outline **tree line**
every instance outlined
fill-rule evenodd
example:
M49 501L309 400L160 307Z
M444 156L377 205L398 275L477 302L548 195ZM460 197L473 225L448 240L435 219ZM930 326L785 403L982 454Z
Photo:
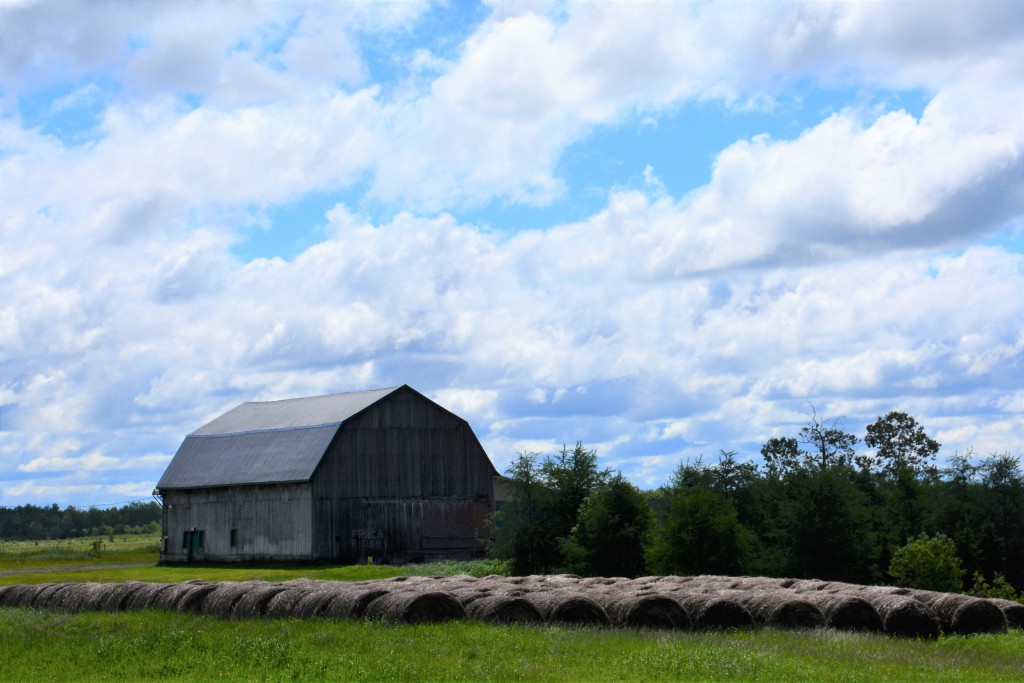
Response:
M37 506L29 504L16 507L0 508L0 540L31 540L60 539L117 534L159 533L160 529L162 509L160 505L154 501L145 502L135 501L120 507L100 508L95 507L83 508L71 506L62 509L55 503L50 506Z
M936 461L940 446L911 415L894 410L867 427L863 440L844 430L842 419L824 420L812 408L807 425L791 436L770 438L761 449L763 465L739 461L735 451L720 450L715 463L699 460L680 463L666 486L644 493L617 473L597 468L597 454L580 444L552 456L521 453L507 470L508 499L493 517L492 556L510 559L517 574L568 572L584 575L637 576L644 574L714 574L812 578L870 584L891 583L1014 595L1013 586L1024 589L1024 475L1019 458L1003 452L978 460L970 453L956 454L940 466ZM925 578L946 565L941 580Z

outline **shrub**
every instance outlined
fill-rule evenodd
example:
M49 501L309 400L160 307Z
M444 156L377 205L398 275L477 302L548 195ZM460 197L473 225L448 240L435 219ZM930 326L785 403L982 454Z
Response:
M925 533L894 552L888 571L895 585L920 589L945 592L962 592L964 572L953 541L941 533L931 538Z

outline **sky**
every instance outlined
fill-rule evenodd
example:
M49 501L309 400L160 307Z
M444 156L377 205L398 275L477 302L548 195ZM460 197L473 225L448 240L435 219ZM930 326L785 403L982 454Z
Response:
M893 409L912 414L941 445L940 462L956 454L1024 453L1024 14L1017 0L832 3L487 2L295 3L284 2L0 2L0 505L109 505L147 498L185 435L239 403L407 384L468 420L500 472L521 452L551 453L579 441L642 488L662 486L680 462L716 462L721 449L753 462L770 436L795 436L813 411L863 438L865 426Z

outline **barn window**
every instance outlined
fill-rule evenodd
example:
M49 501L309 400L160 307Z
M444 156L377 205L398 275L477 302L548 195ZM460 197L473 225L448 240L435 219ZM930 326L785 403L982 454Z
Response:
M237 529L232 528L230 531L229 538L230 536L230 547L235 548L237 544Z
M190 532L186 530L183 534L183 540L182 547L183 549L187 549L189 540L189 536Z

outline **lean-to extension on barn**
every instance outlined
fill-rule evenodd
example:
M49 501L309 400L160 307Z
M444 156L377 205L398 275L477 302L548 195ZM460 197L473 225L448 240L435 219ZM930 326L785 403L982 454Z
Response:
M187 435L158 484L157 493L163 498L163 538L160 558L164 561L230 561L260 559L363 561L370 555L375 562L470 557L481 553L485 517L494 507L493 482L497 472L467 422L407 386L266 402L245 402Z

